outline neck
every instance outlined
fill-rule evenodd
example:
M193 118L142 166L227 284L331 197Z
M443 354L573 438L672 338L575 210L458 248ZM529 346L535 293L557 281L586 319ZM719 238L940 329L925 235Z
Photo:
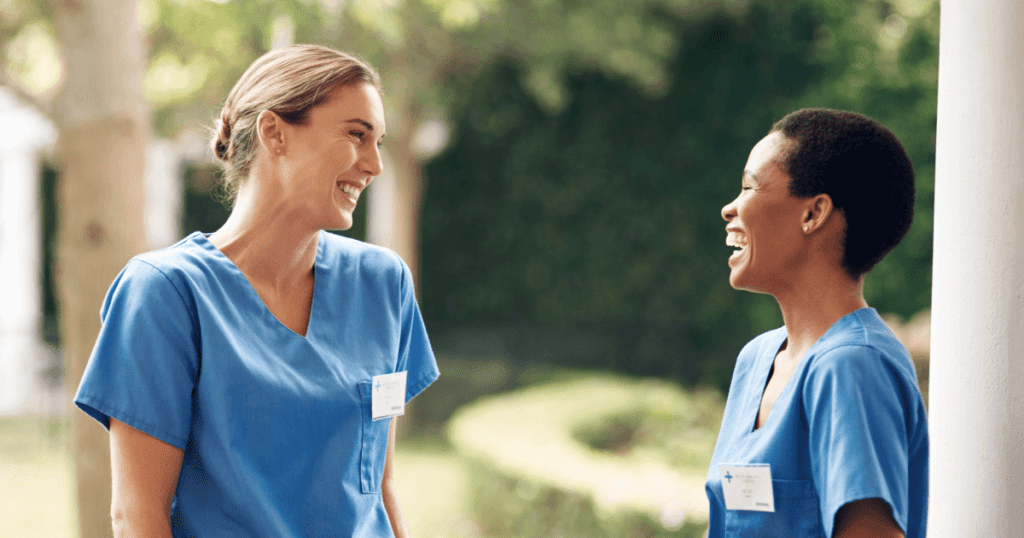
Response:
M852 280L842 271L816 272L800 283L774 295L779 304L787 331L787 349L791 350L795 356L800 357L837 321L851 312L868 306L863 297L863 278Z
M290 288L311 275L315 261L319 230L308 227L298 215L284 204L285 197L261 190L261 183L251 176L238 194L234 208L225 224L210 236L210 242L235 264L247 277L278 289Z

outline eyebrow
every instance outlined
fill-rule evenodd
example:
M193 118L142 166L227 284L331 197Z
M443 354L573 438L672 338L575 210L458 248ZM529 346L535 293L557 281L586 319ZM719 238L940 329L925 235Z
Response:
M363 126L370 131L374 131L374 127L371 123L361 119L356 118L354 119L350 119L345 121L345 123L357 123Z
M350 119L345 121L345 123L356 123L361 125L365 127L370 132L374 131L374 127L372 123L359 118ZM382 140L386 137L386 133L382 133L380 136L380 140Z
M752 171L748 170L744 170L743 175L744 177L748 177L756 183L759 183L757 176Z

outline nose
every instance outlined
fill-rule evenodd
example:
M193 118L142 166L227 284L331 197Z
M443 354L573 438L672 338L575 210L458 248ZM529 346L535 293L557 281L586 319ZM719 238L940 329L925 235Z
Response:
M729 203L722 208L721 214L724 220L728 222L735 218L736 214L736 201L735 199Z
M363 155L361 161L361 167L363 171L371 176L379 176L383 171L383 164L381 150L376 144L370 144L369 147Z

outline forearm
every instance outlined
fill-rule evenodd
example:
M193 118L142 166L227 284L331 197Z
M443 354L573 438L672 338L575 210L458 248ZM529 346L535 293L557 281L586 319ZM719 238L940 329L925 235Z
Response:
M410 534L394 487L392 481L389 479L382 482L382 496L385 507L395 538L410 538Z

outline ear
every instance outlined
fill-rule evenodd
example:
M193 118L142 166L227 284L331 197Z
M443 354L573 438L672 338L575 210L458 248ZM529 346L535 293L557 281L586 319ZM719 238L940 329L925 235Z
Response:
M805 234L813 233L823 227L829 221L833 214L835 209L831 197L827 194L823 193L807 199L804 211L802 217L801 226Z
M256 125L256 131L259 144L264 151L269 155L281 154L284 150L285 144L285 123L281 117L273 111L265 110L258 115Z

